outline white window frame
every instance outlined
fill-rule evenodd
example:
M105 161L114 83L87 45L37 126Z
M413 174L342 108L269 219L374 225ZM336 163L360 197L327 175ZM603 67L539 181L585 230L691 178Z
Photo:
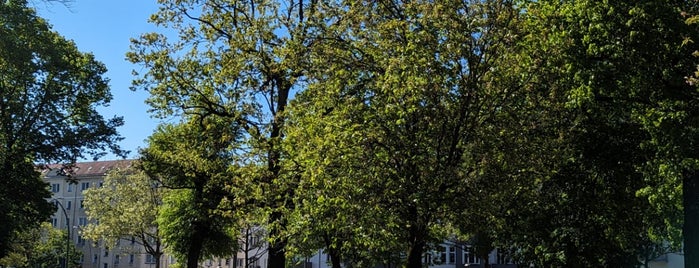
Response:
M473 253L471 252L473 251L471 245L467 245L463 247L462 255L464 264L480 264L481 260Z

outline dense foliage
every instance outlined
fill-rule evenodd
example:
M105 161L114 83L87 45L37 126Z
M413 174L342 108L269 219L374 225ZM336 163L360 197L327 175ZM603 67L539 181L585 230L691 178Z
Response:
M225 187L225 181L230 178L229 166L234 149L230 146L238 136L236 128L222 120L215 120L211 117L199 121L195 120L175 125L163 125L149 138L148 147L142 150L142 168L163 187L172 189L163 194L162 205L158 213L157 222L159 233L170 252L189 268L196 268L201 259L213 256L226 256L237 251L237 236L240 232L237 222L231 221L218 212L219 204L229 195Z
M139 170L133 165L127 168L111 170L104 179L102 187L89 189L84 192L84 204L89 223L81 231L81 235L93 241L104 241L110 248L119 247L119 240L134 241L126 246L120 246L124 251L133 250L128 248L134 244L144 248L145 252L153 256L158 260L164 253L164 247L156 220L159 214L165 189L156 181L147 176L143 171ZM159 268L160 262L155 262L155 267Z
M67 232L63 229L54 228L50 223L44 222L39 227L31 228L17 234L11 244L9 254L0 259L0 266L5 267L28 268L44 268L65 267L65 259L68 255L68 267L73 268L80 267L79 261L81 257L79 249L72 244L68 242Z
M313 48L322 57L314 58L312 64L317 68L309 73L309 87L297 96L291 107L288 135L290 161L298 165L294 168L302 171L302 185L307 194L301 194L299 209L304 214L299 223L311 220L327 223L328 218L336 225L320 223L319 232L304 234L313 237L331 236L325 247L343 254L351 254L361 248L382 247L373 250L391 252L406 252L406 267L421 267L423 254L431 244L447 238L444 226L459 225L462 220L454 215L468 207L464 199L478 189L469 187L469 183L482 171L481 162L487 160L483 134L497 114L511 108L504 105L517 90L499 86L499 79L492 70L502 58L507 40L513 34L506 26L516 18L517 12L508 4L491 2L465 4L459 1L443 1L438 4L419 2L401 4L366 1L346 6L326 6L324 11L346 19L328 26L323 32L328 40ZM384 261L385 254L377 254L375 261ZM381 245L367 245L375 241L389 242Z
M133 62L142 64L146 70L134 83L134 87L148 91L152 96L146 101L154 107L155 114L163 117L178 115L224 118L243 132L242 139L234 139L238 160L229 164L245 167L241 171L247 174L239 176L247 180L246 186L236 183L234 189L244 188L246 192L237 196L235 203L256 208L255 218L266 218L266 227L270 234L268 264L274 268L286 265L285 216L289 211L293 194L292 183L280 180L281 160L280 143L283 138L284 112L289 100L303 80L309 47L315 42L314 24L322 22L321 18L312 15L311 2L298 4L294 1L283 3L276 1L187 1L161 1L160 11L152 16L153 23L171 28L176 34L175 39L163 33L148 33L133 41L132 51L127 57Z
M0 257L5 255L13 234L25 228L36 227L53 212L45 198L51 197L46 185L40 178L34 167L38 163L72 162L87 156L99 157L110 150L118 155L123 154L116 144L121 139L115 129L123 124L121 117L105 119L97 112L97 108L108 104L111 99L107 79L102 76L106 71L105 67L90 54L78 51L74 43L51 31L50 26L31 9L24 0L13 0L0 2L0 97L0 165L3 171L3 185L0 190Z
M542 207L531 212L539 218L531 228L523 230L521 236L540 243L533 251L545 253L540 259L543 264L573 267L606 266L625 267L654 258L667 251L659 241L666 240L678 247L683 194L676 189L692 189L691 184L681 182L693 174L695 157L692 153L669 148L691 148L696 135L691 122L695 116L688 105L696 101L698 91L684 80L695 67L695 59L688 57L697 47L682 40L696 36L697 29L685 24L682 14L698 8L694 2L668 1L607 2L589 1L537 1L528 5L527 31L532 37L528 51L549 67L553 64L559 68L544 71L557 75L541 82L545 89L560 89L566 98L561 104L569 113L564 134L571 154L562 159L560 171L543 185ZM556 46L561 56L541 56L541 50ZM691 243L685 242L686 259L692 259ZM685 200L691 197L696 190L684 193ZM685 238L695 237L690 233L685 233ZM690 207L684 207L684 212L691 211ZM596 245L588 241L599 241Z
M162 221L175 230L196 215L232 228L254 225L268 231L270 268L280 267L323 248L335 268L344 264L422 267L425 253L446 240L473 244L476 254L484 258L494 247L510 251L515 261L547 267L634 267L680 246L682 229L687 263L695 263L697 245L693 240L697 218L696 160L697 90L688 77L696 70L696 24L685 24L685 14L696 14L697 2L653 0L628 2L594 1L505 1L501 0L389 1L270 1L161 1L161 10L152 17L154 23L176 29L177 35L145 34L135 41L128 59L145 67L133 86L150 92L149 102L158 117L180 116L182 124L159 128L144 155L153 164L148 171L183 188L181 195L171 197ZM184 234L170 237L174 244L189 241Z

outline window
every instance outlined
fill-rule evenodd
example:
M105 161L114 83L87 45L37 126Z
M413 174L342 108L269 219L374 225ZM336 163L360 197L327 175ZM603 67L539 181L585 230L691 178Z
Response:
M51 190L53 193L57 193L60 192L60 184L54 183L52 184L51 185Z
M230 259L228 258L225 259L225 264L226 266L230 265Z
M260 239L257 235L253 235L251 238L251 240L250 245L254 247L258 245Z
M456 249L454 246L446 245L437 246L437 250L432 254L426 254L423 261L426 263L430 263L438 265L451 264L456 264Z
M103 187L104 182L102 181L100 181L99 184L99 188Z
M87 224L87 218L83 217L80 217L79 220L79 225L82 226L86 226Z
M135 238L133 235L131 238L131 243L130 241L131 245L133 245L135 244Z
M90 184L89 182L82 182L81 185L81 191L83 191L89 188Z
M93 263L96 263L98 259L98 255L96 254L94 254L93 257Z
M473 253L471 248L470 246L466 246L465 248L464 246L463 255L464 263L467 264L480 264L480 259Z
M115 255L114 262L114 264L119 264L120 260L120 256L119 255Z
M446 261L446 249L444 246L440 246L438 247L439 251L437 253L433 258L433 263L438 264L444 264Z
M58 224L58 219L56 218L51 218L51 221L52 227L57 228Z
M69 182L67 186L67 192L72 192L73 190L73 184Z
M425 267L430 266L428 265L432 263L432 254L428 252L429 253L425 253L423 257L423 264Z
M80 200L80 208L83 209L84 207L84 200Z
M243 258L237 258L237 265L235 266L239 267L243 267L244 263L244 262Z
M498 249L497 252L497 264L512 264L512 261L507 253L508 252L502 251Z
M129 264L133 264L134 262L135 257L134 254L130 254L129 257Z
M106 263L104 263L103 266L103 268L108 268L108 264Z
M145 263L147 264L151 264L156 263L156 260L154 256L150 254L147 254L146 257Z
M109 255L109 249L110 248L106 247L105 246L104 257L108 257Z
M78 235L77 242L77 244L83 246L81 245L85 245L85 239L80 235Z
M72 201L67 201L66 208L68 210L70 210L72 205Z

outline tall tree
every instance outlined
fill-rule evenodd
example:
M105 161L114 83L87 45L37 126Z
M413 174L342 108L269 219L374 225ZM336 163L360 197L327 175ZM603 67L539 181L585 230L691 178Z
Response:
M390 261L389 255L403 250L393 240L390 217L375 205L380 200L374 200L375 192L372 188L361 184L357 175L361 174L364 162L360 151L349 145L356 145L353 141L362 141L350 138L362 127L348 120L337 117L330 119L319 114L325 113L323 101L304 93L293 103L286 132L288 136L284 143L287 149L286 156L292 159L285 164L286 173L302 177L296 189L295 208L290 214L288 231L290 239L287 249L289 254L299 257L309 256L321 248L329 256L332 267L337 268L346 263L358 267L365 267ZM327 92L322 96L332 96Z
M405 258L400 261L406 267L421 267L423 254L431 243L437 243L448 237L445 228L458 219L451 215L469 205L458 200L475 192L465 184L479 173L483 156L479 151L482 129L490 127L490 122L515 89L490 86L496 81L492 73L511 36L508 26L519 12L510 3L501 1L339 1L325 14L335 23L326 27L323 40L313 49L313 65L317 67L309 75L310 86L293 103L289 120L295 124L287 133L297 141L290 148L291 156L305 172L302 176L301 185L320 195L301 195L311 207L305 213L305 220L315 220L321 227L312 235L339 234L327 249L342 249L348 238L359 244L371 239L371 231L391 235L384 245L398 245ZM327 220L336 226L322 226ZM355 222L363 227L350 227Z
M643 145L653 151L654 159L648 162L644 170L650 177L649 186L641 192L654 206L659 214L663 215L667 226L654 235L667 238L676 246L681 242L685 259L685 267L699 266L699 175L699 152L695 147L699 138L699 114L696 108L699 103L699 90L697 90L697 61L699 47L696 43L699 33L696 14L699 14L699 4L695 1L668 1L670 8L643 10L637 14L666 15L663 19L654 23L640 20L646 28L661 25L666 26L658 30L645 33L642 37L668 42L662 47L650 47L657 51L650 56L666 55L663 61L664 65L660 65L663 80L652 98L654 102L639 109L638 114L644 130L648 132L649 138ZM683 84L678 81L684 72L687 84ZM678 19L685 19L686 25L679 24ZM694 72L687 75L690 70Z
M281 159L279 142L283 139L284 118L282 114L295 91L302 85L308 47L314 43L313 8L317 1L279 1L265 0L231 1L216 0L198 1L160 1L162 7L152 18L153 23L171 28L178 33L174 41L163 34L145 34L133 41L132 50L128 57L132 62L142 64L147 71L134 81L134 87L143 89L152 94L148 101L159 116L196 113L205 116L214 115L231 118L245 130L247 150L240 152L248 154L251 183L258 186L262 195L245 194L239 198L263 196L262 200L248 202L265 208L268 213L269 249L268 267L284 267L286 263L284 251L285 239L281 234L286 225L282 216L289 208L293 194L284 183L279 180Z
M160 182L163 187L172 188L164 196L163 203L157 221L160 233L168 249L180 260L185 262L188 268L197 268L199 260L212 256L224 256L236 252L239 232L237 222L223 216L218 212L220 204L229 196L225 182L231 179L231 167L235 150L232 146L239 137L238 128L226 120L216 120L213 116L198 120L185 121L178 125L163 125L148 139L148 147L142 150L142 165L147 174Z
M135 166L131 166L123 170L117 169L110 171L104 180L103 187L90 189L84 192L85 197L84 202L89 223L82 231L83 236L94 241L103 241L111 247L117 247L119 240L133 241L144 248L146 253L152 255L158 261L164 253L164 247L156 220L160 210L165 189ZM160 260L155 263L156 268L160 267Z
M661 140L654 118L658 111L674 105L678 99L692 100L695 93L683 81L693 64L687 55L691 48L682 44L682 36L694 36L696 32L682 24L681 11L696 8L696 3L684 1L647 1L625 2L585 1L526 1L527 26L528 57L533 60L520 62L534 68L534 88L560 97L550 105L564 108L557 127L567 151L556 165L555 172L542 182L540 194L530 201L536 205L532 211L522 210L525 221L519 237L533 239L521 246L520 252L540 252L530 255L543 265L574 267L605 266L630 267L647 257L648 250L669 237L663 222L676 222L677 203L672 200L654 208L648 201L658 204L654 199L680 197L679 193L667 190L678 186L658 162L672 162L675 168L683 162L658 153L657 141ZM663 125L663 130L673 133L683 128L668 121L669 125ZM656 188L659 170L667 187ZM685 146L693 143L684 140ZM669 145L661 142L660 148ZM665 189L661 194L655 189Z
M2 98L0 102L0 164L5 175L3 179L5 187L0 187L0 222L0 256L4 256L15 231L36 226L53 212L46 199L51 196L34 167L36 163L72 162L87 155L99 157L109 149L118 155L124 155L116 144L121 139L115 129L123 124L122 118L105 119L96 111L99 106L107 105L111 99L107 79L102 76L106 71L104 65L96 61L91 54L79 52L73 42L66 40L57 33L50 30L50 26L31 9L24 0L13 0L0 2L0 94Z

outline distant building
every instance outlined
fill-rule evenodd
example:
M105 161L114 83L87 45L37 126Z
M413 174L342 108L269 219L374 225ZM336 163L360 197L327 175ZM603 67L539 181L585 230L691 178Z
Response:
M88 241L80 236L80 229L88 223L83 204L83 191L90 188L101 187L106 173L115 168L126 168L132 164L134 160L116 160L78 163L67 169L59 165L52 165L42 171L43 178L48 183L53 195L49 201L59 203L58 209L50 220L54 228L70 230L70 240L82 253L81 262L83 268L153 268L156 262L160 262L160 268L168 268L177 261L171 256L163 255L159 261L148 254L128 237L121 240L116 248L110 248L101 241ZM267 264L267 254L264 233L259 228L253 227L243 231L239 240L240 251L234 256L223 258L215 258L201 262L199 267L208 268L265 268ZM468 246L451 243L445 243L438 246L436 250L428 252L423 256L424 267L439 268L484 268L484 261L473 255ZM684 260L683 255L672 253L661 256L648 264L652 268L684 268ZM330 258L320 249L316 254L301 262L298 268L330 268ZM518 268L505 253L494 250L489 257L490 268ZM123 248L131 248L128 252Z
M53 227L64 230L68 227L71 241L82 254L80 261L83 268L106 268L127 267L142 268L154 267L156 260L141 248L133 247L135 250L127 252L122 252L119 247L114 249L100 241L89 241L80 236L80 229L88 224L83 203L84 198L83 191L90 188L101 187L107 171L117 168L126 168L132 164L133 160L117 160L115 161L103 161L78 163L71 167L65 168L61 165L51 165L42 171L43 178L48 183L53 195L50 201L60 203L57 210L50 220ZM165 256L160 260L161 268L168 268L170 264L175 262L174 258ZM134 244L129 237L119 241L119 245L126 246Z

